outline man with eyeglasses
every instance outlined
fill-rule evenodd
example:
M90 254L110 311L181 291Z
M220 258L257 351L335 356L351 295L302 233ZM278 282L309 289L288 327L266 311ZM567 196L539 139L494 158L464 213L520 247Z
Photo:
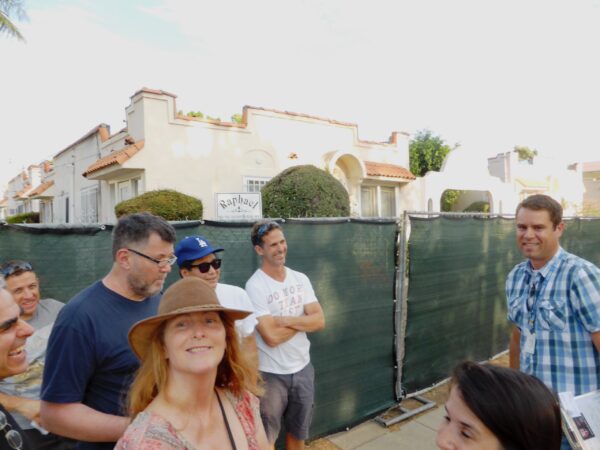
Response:
M323 311L316 297L310 281L306 275L286 267L287 243L280 225L272 220L255 223L251 231L251 240L256 252L262 259L261 266L246 283L246 290L254 306L258 322L257 346L259 353L259 369L265 384L265 393L260 402L261 415L270 445L273 449L283 420L286 432L286 446L288 450L304 449L304 443L308 436L314 401L314 370L310 360L310 344L306 333L319 331L325 327L325 320Z
M224 248L214 248L207 239L202 236L187 236L176 245L175 250L180 276L183 278L191 276L199 278L205 281L215 290L220 303L229 308L253 311L253 306L244 289L231 285L219 283L221 272L221 259L217 258L217 253L224 251ZM236 321L235 325L239 336L242 340L243 350L248 356L250 360L256 362L257 358L256 342L254 334L257 321L255 315L251 314L244 319Z
M600 389L600 269L592 263L566 251L559 245L565 226L562 217L562 206L554 199L546 195L532 195L521 202L516 209L516 239L519 249L527 259L513 268L507 278L506 287L509 320L514 324L509 349L510 366L537 377L555 392L571 391L575 396ZM564 437L561 449L570 449L568 442Z
M16 376L26 371L28 367L26 344L27 340L34 332L34 328L22 319L22 310L5 287L4 280L0 276L0 380ZM31 445L26 435L4 405L0 401L0 450L34 449L38 448Z
M63 308L56 321L49 341L43 379L41 412L42 424L52 432L78 440L77 449L112 449L129 424L129 419L124 405L132 378L140 364L128 345L127 334L133 324L157 313L162 288L176 258L173 254L173 247L176 237L173 227L162 218L146 213L128 215L119 219L112 233L112 268L106 276L79 293Z
M40 423L40 393L42 381L42 374L45 361L47 344L50 333L57 316L64 304L56 300L48 298L40 300L40 293L39 280L30 263L22 260L12 260L3 264L0 270L6 283L6 287L22 311L21 318L29 323L35 330L33 335L27 342L27 357L29 365L28 369L17 376L3 379L0 383L0 401L8 410L12 412L15 419L28 437L34 447L61 450L74 448L74 442L51 433L42 433L34 423Z

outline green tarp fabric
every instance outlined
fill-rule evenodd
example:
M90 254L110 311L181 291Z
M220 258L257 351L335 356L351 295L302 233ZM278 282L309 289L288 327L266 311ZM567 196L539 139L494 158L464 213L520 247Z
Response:
M394 404L394 332L393 313L396 225L392 223L339 222L307 223L292 221L283 225L289 248L287 265L306 274L311 280L326 315L326 330L311 335L311 358L316 370L316 405L311 433L313 437L330 433L356 423ZM0 227L0 260L17 258L30 260L41 280L42 294L66 302L76 293L107 273L112 265L110 230L91 227L48 229L37 227ZM202 225L177 223L178 240L190 234L200 234L227 250L223 253L222 282L242 286L260 263L249 240L249 225L234 226L223 224ZM166 281L169 285L178 278L175 267Z
M522 258L515 243L514 220L501 218L486 219L445 216L432 219L410 218L407 318L405 336L394 336L394 286L396 225L392 223L368 222L289 221L283 225L289 245L288 266L308 274L326 314L326 330L310 335L312 360L316 369L316 406L311 436L322 436L354 424L395 404L395 339L404 340L401 388L410 393L426 388L448 376L455 364L464 359L484 360L506 349L510 327L506 317L504 285L507 274ZM112 264L110 227L49 228L0 226L0 260L19 258L31 260L41 280L43 295L64 301L108 272ZM214 243L224 247L222 282L242 286L260 263L249 241L249 225L195 223L176 223L178 239L190 234L202 234ZM565 249L600 265L600 220L568 220L561 243ZM170 284L179 277L174 269L166 282Z
M402 388L409 393L424 389L449 376L453 367L463 359L484 360L507 349L510 327L506 315L506 304L504 290L506 276L515 265L523 260L516 245L514 220L501 218L487 219L468 217L444 217L430 219L410 218L411 231L409 241L409 279L407 305L407 320L405 336L405 355L402 367ZM600 266L600 220L575 219L566 221L566 230L561 240L562 247Z

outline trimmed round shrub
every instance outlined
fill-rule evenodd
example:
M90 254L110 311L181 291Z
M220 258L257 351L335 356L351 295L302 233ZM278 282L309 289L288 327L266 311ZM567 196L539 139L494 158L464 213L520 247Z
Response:
M115 213L117 218L127 214L145 212L149 212L170 221L187 220L197 220L202 219L203 207L201 200L185 194L172 190L156 190L147 192L131 199L118 203L115 207Z
M490 209L490 206L488 202L484 201L479 201L471 203L467 208L466 208L462 211L465 212L480 212L489 213Z
M269 181L261 190L262 195L263 213L264 217L279 217L283 218L306 217L343 217L348 216L350 210L348 193L342 184L330 174L312 165L301 165L288 168Z
M29 223L40 223L40 218L38 212L26 212L28 213L23 213L12 216L6 218L6 222L10 224Z

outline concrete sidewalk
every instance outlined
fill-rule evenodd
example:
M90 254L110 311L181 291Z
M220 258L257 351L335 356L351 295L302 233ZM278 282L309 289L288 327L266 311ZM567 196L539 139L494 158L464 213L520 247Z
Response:
M360 424L350 430L334 434L310 443L306 450L438 450L435 443L437 431L443 420L445 413L444 405L449 395L449 386L446 380L421 395L428 400L434 402L437 406L405 421L393 425L388 428L372 420ZM488 361L493 364L505 367L509 365L508 351L504 351ZM414 405L407 404L411 410Z
M444 406L438 406L407 421L387 428L371 420L363 423L348 431L338 433L327 437L326 440L341 450L437 450L435 442L437 430L441 423L445 414Z

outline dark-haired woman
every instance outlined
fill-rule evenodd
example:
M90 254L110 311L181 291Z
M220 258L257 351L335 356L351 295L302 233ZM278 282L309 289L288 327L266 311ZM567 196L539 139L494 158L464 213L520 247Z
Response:
M561 422L559 406L552 392L537 378L515 370L491 365L464 361L455 368L451 383L451 393L446 405L446 415L437 435L436 443L441 450L559 450L561 446Z

